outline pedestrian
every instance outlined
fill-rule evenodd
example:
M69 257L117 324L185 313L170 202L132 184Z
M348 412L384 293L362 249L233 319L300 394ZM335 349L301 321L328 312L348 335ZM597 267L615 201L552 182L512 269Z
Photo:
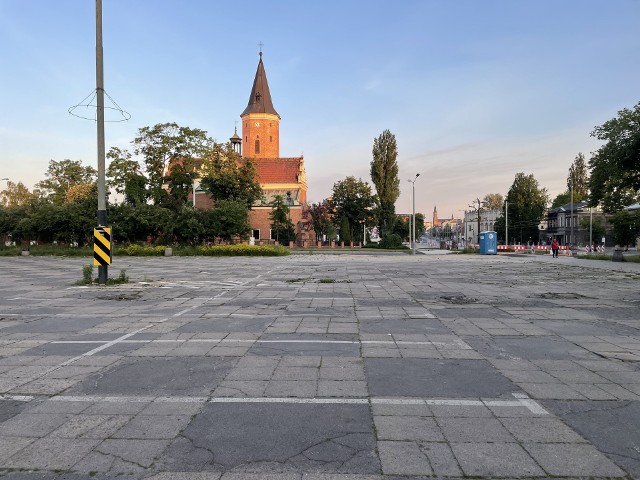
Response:
M557 240L555 239L554 239L551 244L552 254L553 252L553 258L557 258L558 256L559 244Z

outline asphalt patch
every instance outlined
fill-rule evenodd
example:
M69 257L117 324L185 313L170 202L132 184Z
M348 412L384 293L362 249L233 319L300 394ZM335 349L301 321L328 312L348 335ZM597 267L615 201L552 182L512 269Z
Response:
M377 474L380 470L380 465L375 452L376 444L369 408L365 405L285 404L214 403L206 405L203 411L194 417L190 424L162 455L159 467L169 471L222 471L271 473L282 472L297 472Z
M126 359L114 365L106 372L92 375L66 392L70 394L141 396L209 396L237 362L237 358L211 357L190 357L174 358L158 358Z
M491 364L483 360L469 360L405 359L369 358L364 361L370 394L374 396L398 396L440 398L474 398L485 397L492 398L511 397L512 393L521 391L518 387L496 370Z

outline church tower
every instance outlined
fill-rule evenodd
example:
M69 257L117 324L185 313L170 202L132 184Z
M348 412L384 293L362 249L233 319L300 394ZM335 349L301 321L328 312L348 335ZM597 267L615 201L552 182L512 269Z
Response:
M434 206L433 217L433 224L434 226L438 226L440 223L438 218L437 207L438 206Z
M253 85L247 106L241 115L242 121L242 152L245 157L254 158L279 158L279 129L280 117L273 106L262 57L262 51L260 57Z

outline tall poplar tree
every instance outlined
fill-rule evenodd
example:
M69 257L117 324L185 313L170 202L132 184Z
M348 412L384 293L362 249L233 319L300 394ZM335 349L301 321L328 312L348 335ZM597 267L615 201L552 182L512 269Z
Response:
M395 220L395 203L399 196L400 192L400 182L398 174L397 151L397 145L395 136L388 130L384 130L378 138L374 139L373 148L373 159L370 164L371 168L371 179L376 189L378 203L377 214L381 234L392 231Z

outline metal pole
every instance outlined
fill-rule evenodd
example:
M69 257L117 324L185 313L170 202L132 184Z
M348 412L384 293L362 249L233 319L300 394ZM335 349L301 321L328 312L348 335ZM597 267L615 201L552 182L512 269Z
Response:
M589 209L589 251L592 251L593 247L593 207L590 206Z
M192 200L193 207L195 210L196 204L196 187L195 178L193 181L193 189Z
M412 184L412 239L411 237L412 243L412 253L414 256L416 252L415 249L415 238L416 234L415 217L415 178Z
M571 178L571 204L570 225L570 246L572 253L573 251L574 236L573 233L573 208L574 210L573 201L573 178Z
M97 132L98 166L98 202L97 221L99 226L107 226L106 197L105 170L105 143L104 120L104 85L103 62L102 21L102 0L96 0L96 89L97 111ZM99 266L99 284L106 284L108 277L108 266Z
M508 201L505 200L505 245L508 246Z

